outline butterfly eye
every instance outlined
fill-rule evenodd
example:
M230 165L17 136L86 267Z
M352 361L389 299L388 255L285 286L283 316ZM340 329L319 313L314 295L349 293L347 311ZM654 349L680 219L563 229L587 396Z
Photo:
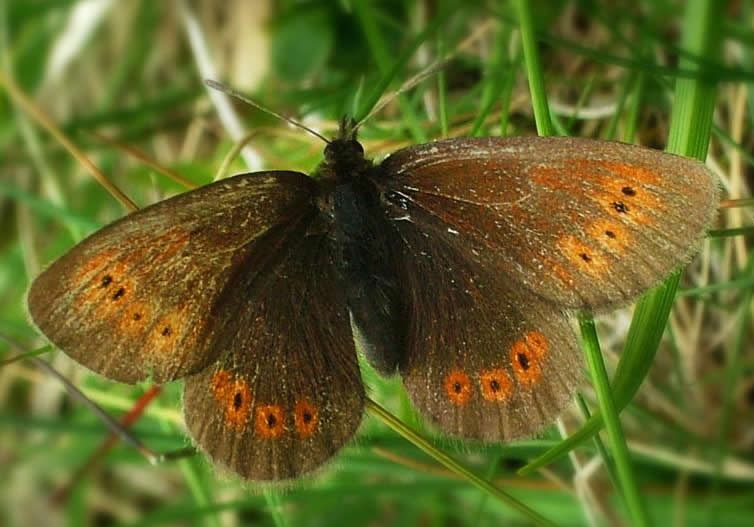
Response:
M358 154L363 156L364 152L363 146L357 141L355 140L350 140L349 143L350 148Z

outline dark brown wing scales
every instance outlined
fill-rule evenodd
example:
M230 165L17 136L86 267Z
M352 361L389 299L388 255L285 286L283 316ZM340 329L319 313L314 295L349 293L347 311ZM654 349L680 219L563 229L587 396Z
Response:
M152 375L156 382L169 381L200 370L216 359L217 351L213 343L216 319L212 310L214 301L223 290L245 254L282 225L293 225L313 210L311 200L314 184L306 175L292 172L265 172L237 176L188 192L133 213L93 234L47 268L32 284L28 297L29 311L34 322L50 341L78 362L114 380L134 383ZM255 276L258 269L250 268L243 271Z
M403 245L401 282L404 290L410 291L406 356L399 367L405 386L415 406L436 425L450 435L488 440L506 440L531 434L552 420L567 404L581 376L579 353L575 337L565 317L547 303L525 297L494 269L480 265L472 259L454 234L433 229L429 224L436 220L409 206L413 221L395 221L394 226Z
M474 258L488 261L528 290L561 306L580 309L608 307L627 301L656 283L689 258L716 211L718 189L712 173L699 162L635 146L571 138L526 138L455 139L407 148L390 156L380 167L384 178L379 180L395 210L390 213L399 217L407 202L414 204L447 228L465 239Z
M312 234L305 238L291 237L286 246L284 258L261 277L241 278L218 306L220 317L231 320L215 343L222 352L217 362L204 371L186 380L184 397L185 419L189 432L213 461L249 479L260 480L291 479L315 469L328 459L353 436L361 421L365 398L342 288L337 286L337 271L327 235Z

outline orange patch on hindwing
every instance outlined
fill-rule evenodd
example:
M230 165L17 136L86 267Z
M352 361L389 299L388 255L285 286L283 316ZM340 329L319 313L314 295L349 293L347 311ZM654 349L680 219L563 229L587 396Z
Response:
M451 402L459 406L463 406L468 403L472 395L472 388L469 376L461 370L455 369L445 376L444 383L445 392Z
M538 383L542 375L542 365L549 349L549 340L540 332L535 330L528 332L511 346L510 355L513 371L520 386L526 388L530 388Z
M260 405L256 407L254 427L257 436L266 439L278 439L284 434L285 430L284 413L282 407L277 405Z
M210 382L212 392L216 399L221 399L223 394L227 391L228 387L230 384L230 374L225 370L220 370L214 374Z
M239 430L245 428L251 414L253 406L252 395L249 387L245 380L238 378L233 379L230 374L225 370L221 370L214 374L210 382L211 391L215 399L223 410L224 420L225 423Z
M493 368L495 369L484 370L479 373L481 391L482 395L485 400L493 402L501 402L506 400L512 395L514 387L505 369L503 368Z
M311 403L308 399L301 399L296 402L294 410L294 422L297 433L301 439L307 439L314 435L317 428L319 417L317 407Z

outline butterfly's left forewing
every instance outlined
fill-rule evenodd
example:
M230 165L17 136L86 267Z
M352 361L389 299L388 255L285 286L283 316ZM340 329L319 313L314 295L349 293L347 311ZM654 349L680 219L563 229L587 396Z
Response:
M386 222L400 248L395 266L405 303L407 344L399 368L409 394L418 409L449 434L493 440L514 438L532 433L553 418L566 405L581 377L581 363L576 339L563 310L605 308L628 301L669 274L689 257L711 221L717 205L716 180L708 169L694 161L630 145L581 139L520 137L451 139L407 148L392 154L369 175L380 197Z
M704 165L693 160L629 144L566 137L456 138L407 148L392 154L379 168L384 197L408 222L411 214L400 212L402 206L420 209L438 225L460 238L474 259L488 261L524 289L559 306L577 309L603 309L627 302L662 279L690 258L713 218L718 204L717 179Z

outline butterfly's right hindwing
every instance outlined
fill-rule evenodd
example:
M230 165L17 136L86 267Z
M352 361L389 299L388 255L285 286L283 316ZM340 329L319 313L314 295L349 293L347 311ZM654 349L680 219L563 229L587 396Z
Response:
M310 472L323 464L353 436L361 421L365 397L343 292L329 235L310 231L307 235L289 237L279 251L280 258L264 275L239 277L218 304L218 316L226 322L215 343L221 353L217 361L204 371L186 379L184 397L185 420L188 429L201 448L216 463L252 480L286 480Z

